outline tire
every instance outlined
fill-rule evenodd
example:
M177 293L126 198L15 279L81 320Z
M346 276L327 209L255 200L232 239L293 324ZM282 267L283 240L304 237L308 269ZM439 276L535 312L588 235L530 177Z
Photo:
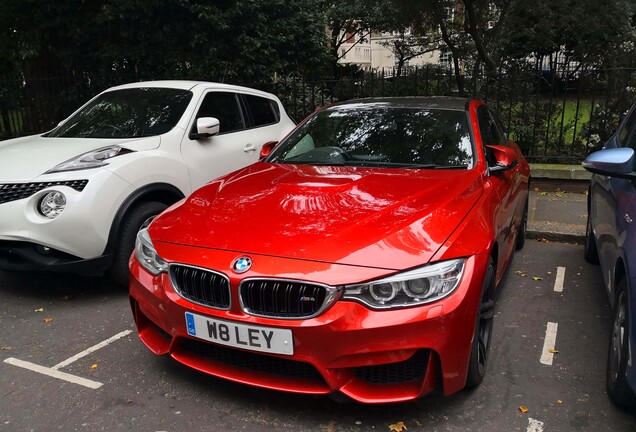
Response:
M599 258L597 246L591 226L591 223L588 209L588 216L586 226L586 231L584 245L584 256L586 261L593 264L599 264Z
M519 230L517 235L515 247L516 250L520 250L524 247L525 243L525 239L527 230L528 212L528 199L526 199L524 210L520 224Z
M119 231L119 237L115 249L112 266L110 270L112 278L121 285L128 286L129 280L129 275L128 262L133 251L138 231L142 228L149 225L152 220L160 213L167 208L167 204L151 201L147 201L138 204L130 210L123 220L122 225Z
M471 389L475 388L481 384L485 375L487 367L489 351L492 338L494 313L494 301L492 298L495 286L495 273L493 261L490 258L485 275L481 299L475 326L475 331L471 348L466 384L466 388Z
M616 300L613 313L612 327L610 333L610 340L608 348L608 353L606 383L607 391L610 398L615 403L620 406L631 408L636 407L636 398L633 391L629 385L626 374L627 370L629 351L629 331L630 319L627 289L627 284L624 279L617 285L616 292Z

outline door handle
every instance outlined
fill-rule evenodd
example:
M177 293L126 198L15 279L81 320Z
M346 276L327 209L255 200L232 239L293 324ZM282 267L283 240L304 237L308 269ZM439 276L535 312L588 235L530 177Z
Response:
M255 146L252 144L248 144L244 147L243 151L246 153L253 152L257 150L256 146Z

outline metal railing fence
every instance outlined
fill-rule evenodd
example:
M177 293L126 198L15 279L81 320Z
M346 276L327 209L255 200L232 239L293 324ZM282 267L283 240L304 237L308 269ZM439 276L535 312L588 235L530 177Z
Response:
M480 74L461 76L464 96L479 98L487 102L496 112L511 138L517 141L530 161L549 163L578 163L590 152L599 148L617 127L622 116L636 98L636 69L626 69L574 71L560 74L554 71L541 69L502 69L496 78ZM371 97L460 95L458 83L452 70L431 65L409 69L403 76L395 76L394 70L382 70L344 79L310 82L294 77L283 77L275 82L256 84L251 86L276 94L282 101L290 115L298 121L319 107L336 101ZM0 139L4 139L47 131L102 89L125 82L137 81L136 77L115 76L97 81L85 76L67 73L43 74L37 77L0 77Z

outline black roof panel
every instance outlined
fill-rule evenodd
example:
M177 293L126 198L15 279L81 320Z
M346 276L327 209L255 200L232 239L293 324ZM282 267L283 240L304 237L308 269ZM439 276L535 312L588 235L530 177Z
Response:
M357 99L334 103L333 107L361 104L364 105L371 105L376 104L394 107L415 108L440 109L451 110L467 110L470 99L458 97L434 96L429 97L397 97L375 98L369 98Z

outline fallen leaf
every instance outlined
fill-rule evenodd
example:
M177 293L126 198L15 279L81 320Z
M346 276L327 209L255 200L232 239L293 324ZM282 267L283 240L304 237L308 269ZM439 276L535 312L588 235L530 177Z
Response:
M549 349L549 351L548 349L549 353L559 353L559 350L555 349Z
M14 347L10 346L2 346L1 348L0 346L0 350L5 351L9 351L14 349Z
M534 278L533 276L533 280L536 281L542 281L543 279L543 278L535 276Z
M547 272L548 275L551 275L553 273L551 272Z
M560 192L555 192L555 196L560 197L564 197L566 195L565 192L564 192L558 191Z
M557 404L562 404L563 403L562 400L557 400L557 402L556 400Z
M91 369L97 369L98 367L98 365L97 364L93 364L92 366L91 364Z
M537 241L543 243L549 243L549 241L547 239L543 238L538 238Z
M401 421L394 424L392 424L389 426L389 430L397 432L401 432L408 429L404 423L404 422Z
M37 312L43 312L44 310L43 306L42 308L40 308L33 311Z
M521 411L523 413L527 413L528 411L527 407L523 406L521 406L519 407L519 411Z
M53 320L53 318L49 317L48 317L44 319L44 322L47 323L51 323Z
M541 192L540 195L545 196L549 195L548 194L547 192Z

